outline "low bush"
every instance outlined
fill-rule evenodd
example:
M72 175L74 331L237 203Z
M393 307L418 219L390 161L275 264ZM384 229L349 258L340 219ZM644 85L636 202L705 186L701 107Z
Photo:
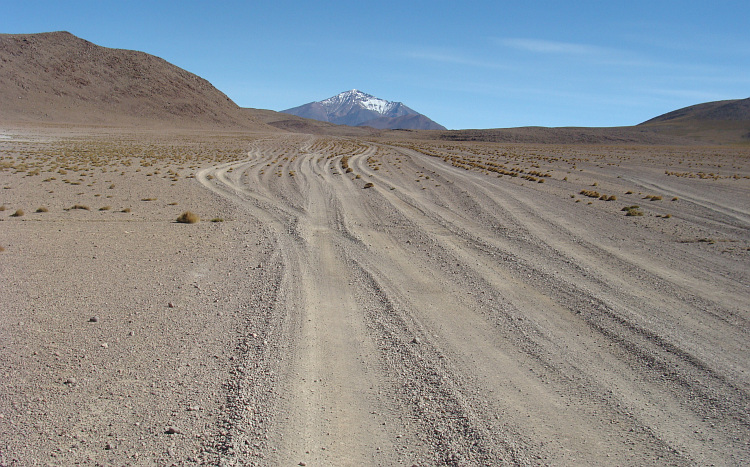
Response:
M177 223L183 223L192 224L197 223L201 220L198 215L190 211L184 211L176 220Z

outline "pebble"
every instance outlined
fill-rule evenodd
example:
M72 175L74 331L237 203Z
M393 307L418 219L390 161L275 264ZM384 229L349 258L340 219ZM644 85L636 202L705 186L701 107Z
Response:
M76 379L71 377L71 378L66 379L65 384L72 385L76 384Z
M167 428L166 433L169 434L181 434L182 432L178 428L171 426Z
M111 443L107 443L105 447L106 450L112 450L114 449L114 445Z
M173 302L169 302L168 305L169 308L174 308L175 306Z
M414 344L418 344L417 345L421 344L421 340L417 337L415 337L412 339L412 343Z
M93 317L89 318L89 322L93 322L94 323L98 322L100 318L97 316L91 316Z

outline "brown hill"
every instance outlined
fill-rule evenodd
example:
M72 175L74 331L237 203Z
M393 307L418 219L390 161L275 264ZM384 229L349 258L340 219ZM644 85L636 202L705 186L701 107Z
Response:
M158 124L179 127L211 127L274 130L260 122L249 112L244 112L230 99L207 81L160 58L141 52L101 47L66 32L54 32L35 34L0 34L0 120L23 122L142 126Z
M658 116L638 125L639 128L647 128L665 134L688 137L707 142L716 143L750 143L750 98L745 99L728 100L704 103L683 108Z
M554 128L546 127L520 127L516 128L509 128L478 130L460 130L437 132L433 137L444 140L463 141L474 141L516 143L569 144L693 144L695 141L682 137L669 134L663 134L656 130L648 128L630 127L558 127Z
M665 122L706 121L725 121L750 122L750 98L745 99L729 100L711 102L699 104L672 111L649 120L640 125L646 125Z

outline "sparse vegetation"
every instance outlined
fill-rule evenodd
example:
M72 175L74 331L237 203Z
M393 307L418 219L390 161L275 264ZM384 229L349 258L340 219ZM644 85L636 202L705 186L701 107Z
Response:
M41 206L43 207L38 207L35 212L38 213L44 213L48 212L48 208Z
M12 215L11 213L11 217L19 217L24 216L25 212L21 209L17 209Z

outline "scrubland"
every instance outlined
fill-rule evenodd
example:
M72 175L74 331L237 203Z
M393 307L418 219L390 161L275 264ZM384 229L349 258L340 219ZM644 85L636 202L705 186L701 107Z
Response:
M747 465L750 435L749 299L750 269L750 158L746 147L515 144L273 134L26 129L0 131L0 293L2 297L0 372L0 465L356 465L710 465Z

